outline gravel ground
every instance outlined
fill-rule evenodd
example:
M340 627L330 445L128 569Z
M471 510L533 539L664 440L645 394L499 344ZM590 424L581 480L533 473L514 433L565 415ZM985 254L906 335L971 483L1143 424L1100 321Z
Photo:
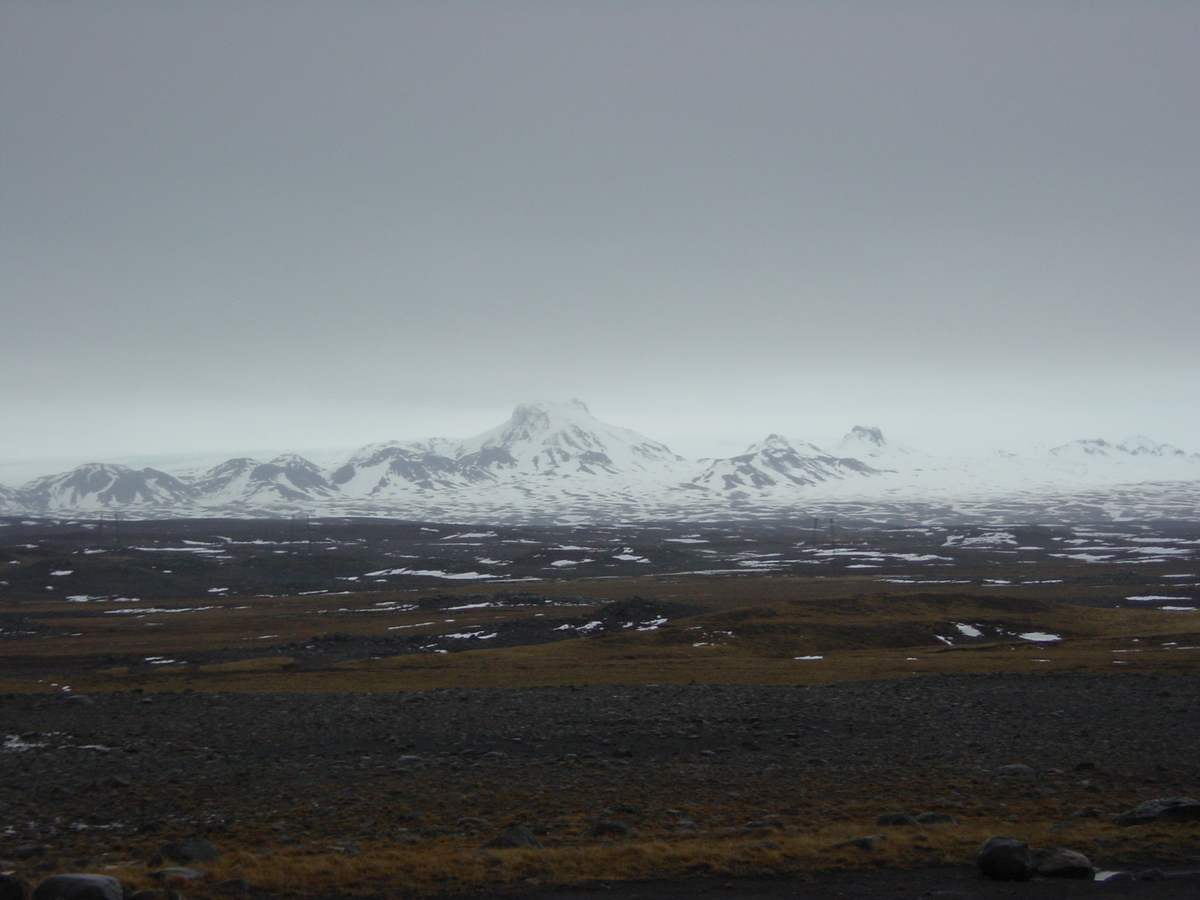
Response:
M9 735L0 758L1 859L15 859L31 875L59 866L99 865L115 840L127 852L196 833L221 844L379 841L484 840L516 822L538 828L547 843L576 841L581 826L600 817L622 819L642 835L744 831L748 822L767 818L779 829L848 822L871 834L880 812L943 810L961 819L996 819L1019 836L1021 822L1059 818L1090 808L1096 817L1112 816L1149 797L1197 796L1200 786L1200 676L1046 676L945 677L811 687L667 686L459 690L386 694L198 694L9 695L0 697L0 734ZM770 896L794 895L801 885L793 879L755 883ZM1020 763L1035 770L1029 779L997 776L999 766ZM878 896L848 889L822 895L810 884L806 896Z

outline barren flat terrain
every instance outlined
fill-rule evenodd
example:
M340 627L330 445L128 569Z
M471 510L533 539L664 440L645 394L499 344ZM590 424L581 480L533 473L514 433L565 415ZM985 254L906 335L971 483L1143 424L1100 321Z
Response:
M154 886L152 856L168 841L200 837L221 850L182 890L193 896L232 890L311 896L502 892L561 897L603 885L626 896L715 891L744 896L894 896L898 888L997 897L1000 890L1064 897L1062 881L1012 886L980 881L970 866L980 843L997 833L1085 853L1098 869L1200 869L1200 834L1193 823L1117 827L1114 817L1146 800L1200 792L1200 625L1196 531L1170 522L1112 528L846 532L787 526L585 533L578 529L496 532L390 523L124 523L12 522L0 534L5 593L0 664L0 799L7 814L0 859L28 880L63 871L111 872L135 887ZM450 578L506 551L527 568L519 580ZM1186 896L1184 875L1124 886L1138 896ZM542 847L485 848L513 825L525 826ZM933 813L954 822L877 826L882 813ZM1116 895L1119 883L1070 886ZM833 845L881 833L867 848ZM320 527L337 537L297 537Z

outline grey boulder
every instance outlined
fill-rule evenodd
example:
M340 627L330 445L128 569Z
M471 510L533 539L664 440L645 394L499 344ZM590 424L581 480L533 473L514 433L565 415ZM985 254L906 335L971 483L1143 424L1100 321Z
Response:
M31 893L31 885L20 877L11 874L3 873L0 877L0 900L27 900Z
M1115 821L1118 826L1127 827L1155 822L1178 823L1200 821L1200 801L1190 798L1181 797L1149 800L1119 816Z
M917 824L917 820L908 814L902 813L885 813L878 816L875 822L876 827L890 827L909 826Z
M1036 867L1036 874L1043 877L1062 878L1080 880L1094 880L1095 870L1088 858L1077 851L1058 848L1038 848L1031 853Z
M123 900L123 890L119 882L114 877L92 874L60 874L50 876L42 880L33 891L32 900Z
M1027 845L1023 841L1001 836L995 836L988 839L982 846L976 858L976 863L982 875L993 880L1006 881L1030 881L1036 872L1036 866Z
M916 823L920 825L932 825L943 824L954 825L958 824L954 816L947 813L934 811L930 811L918 815L915 819Z
M216 847L207 840L199 839L187 839L168 843L162 846L157 854L164 859L182 865L194 863L212 862L219 859L220 854Z

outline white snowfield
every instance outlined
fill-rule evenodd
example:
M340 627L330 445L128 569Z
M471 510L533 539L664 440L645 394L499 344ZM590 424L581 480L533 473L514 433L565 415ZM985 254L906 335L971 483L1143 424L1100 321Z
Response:
M323 468L295 453L265 461L233 458L205 471L168 472L93 462L13 488L0 487L0 515L124 512L141 517L210 516L368 515L481 524L583 524L664 519L694 521L831 517L887 523L924 524L1107 521L1152 518L1195 520L1200 516L1200 456L1138 436L1117 444L1095 439L1074 441L1039 455L938 458L888 441L879 429L855 426L831 452L801 439L772 434L732 458L692 462L636 432L597 421L580 400L521 404L506 423L472 438L381 442L362 447L342 463Z

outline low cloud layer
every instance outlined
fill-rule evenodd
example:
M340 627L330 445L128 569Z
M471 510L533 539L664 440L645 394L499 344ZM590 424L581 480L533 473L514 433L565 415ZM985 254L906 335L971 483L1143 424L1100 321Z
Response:
M908 4L538 3L295 4L266 8L191 3L31 4L0 3L0 101L5 112L0 354L0 459L98 457L205 449L345 447L377 439L470 434L498 423L517 401L581 395L603 419L640 429L690 455L719 454L773 430L820 437L858 423L879 424L910 441L960 447L1141 433L1200 450L1194 335L1200 330L1196 244L1200 10L1173 3Z

